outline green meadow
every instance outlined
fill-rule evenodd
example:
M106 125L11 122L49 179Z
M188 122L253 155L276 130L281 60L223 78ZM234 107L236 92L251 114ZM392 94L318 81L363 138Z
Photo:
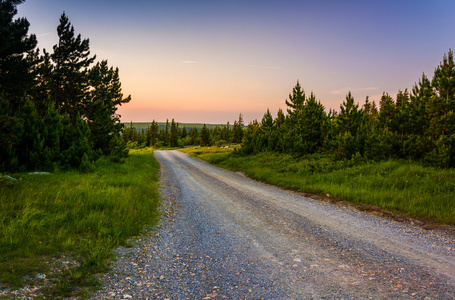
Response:
M130 155L124 164L113 163L107 159L96 161L96 172L88 174L83 174L77 171L64 172L44 175L14 174L16 181L3 177L0 182L0 287L16 288L28 283L36 283L45 278L45 294L52 298L83 295L98 285L95 275L108 269L108 260L113 258L113 248L128 245L128 240L142 233L148 225L154 225L158 219L159 195L158 191L159 165L153 156L151 149L131 150Z

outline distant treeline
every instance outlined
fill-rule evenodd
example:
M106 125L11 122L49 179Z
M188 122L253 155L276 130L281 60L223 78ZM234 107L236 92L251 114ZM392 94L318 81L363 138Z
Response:
M90 56L89 41L76 34L67 16L63 13L57 28L58 42L53 48L51 53L37 49L37 40L34 34L28 35L29 23L25 18L13 19L17 13L16 6L25 1L19 0L2 0L0 4L0 165L0 171L51 170L58 168L81 168L86 171L92 168L92 162L102 155L108 155L114 160L120 160L127 155L126 145L120 137L122 126L119 116L116 112L118 106L130 101L130 97L123 98L118 68L109 67L107 61L95 62L96 56Z
M171 122L161 123L154 122L150 123L131 123L124 128L122 136L123 140L127 143L129 148L152 147L181 147L193 145L209 146L214 145L220 146L232 143L241 143L243 139L244 127L243 117L241 113L238 120L234 121L234 125L230 125L229 122L225 125L189 124L178 124L173 118Z
M395 99L384 91L378 106L367 98L362 108L356 103L350 92L346 95L346 99L340 106L340 112L330 110L327 114L324 107L313 93L307 96L298 81L286 102L287 114L280 110L274 120L268 109L260 122L254 121L248 125L244 135L242 150L245 155L268 151L301 155L317 153L331 153L334 159L350 159L354 156L368 160L380 160L395 158L417 161L444 168L455 167L455 71L453 57L453 53L450 49L435 70L432 81L424 74L411 90L399 91Z

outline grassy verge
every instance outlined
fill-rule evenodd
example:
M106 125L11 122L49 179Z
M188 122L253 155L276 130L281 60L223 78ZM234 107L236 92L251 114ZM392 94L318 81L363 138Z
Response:
M227 151L221 154L219 149L201 149L185 149L184 151L194 156L231 170L240 170L253 178L272 184L305 192L341 199L360 204L374 205L393 212L397 212L426 221L455 225L455 170L445 170L424 167L416 163L400 161L366 162L357 157L349 161L333 161L329 158L320 155L301 158L295 158L289 155L272 153L262 153L250 156L242 156L230 155Z
M83 296L85 290L97 285L95 274L107 270L107 261L113 257L113 249L120 245L126 245L128 239L141 233L146 225L153 225L158 219L159 196L157 186L159 167L150 150L132 150L125 164L115 164L106 159L96 162L97 172L90 174L81 174L76 171L57 174L41 175L16 174L17 182L2 178L0 182L0 288L16 288L26 284L41 284L45 298L67 297L73 295Z

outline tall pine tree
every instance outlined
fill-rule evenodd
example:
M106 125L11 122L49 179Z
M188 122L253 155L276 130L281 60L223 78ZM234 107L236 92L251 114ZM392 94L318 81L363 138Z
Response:
M89 43L89 39L82 39L80 34L76 36L74 28L64 12L60 19L60 23L57 28L58 42L53 48L53 52L51 58L54 64L51 86L51 97L61 114L69 114L74 127L76 124L77 115L85 116L85 106L89 89L88 74L90 65L93 63L96 57L90 57Z

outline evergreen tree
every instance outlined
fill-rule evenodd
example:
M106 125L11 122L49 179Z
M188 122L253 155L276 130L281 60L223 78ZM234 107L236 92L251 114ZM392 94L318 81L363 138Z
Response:
M420 79L418 84L415 84L410 95L409 112L409 117L408 122L410 123L409 130L411 134L423 136L427 132L427 128L429 124L428 114L426 113L426 109L430 102L430 101L434 94L432 86L430 81L426 75L422 73L422 78Z
M13 19L17 13L17 5L23 2L18 0L2 0L0 3L0 117L0 170L17 170L20 164L18 155L29 155L29 150L19 149L21 153L15 153L21 142L21 135L23 134L24 124L26 116L21 114L22 107L27 104L27 98L25 96L33 84L33 67L36 62L30 58L34 53L33 51L37 44L36 36L32 34L28 35L29 23L26 18ZM23 159L21 163L26 163Z
M409 93L407 89L406 88L404 92L400 90L399 91L397 95L396 103L396 107L399 108L403 106L406 106L409 102Z
M242 147L242 152L246 154L251 154L263 151L265 150L260 148L262 147L257 143L257 139L256 135L258 130L259 130L260 126L257 120L253 120L253 121L249 123L246 129L244 136Z
M444 54L443 60L440 64L435 70L434 75L432 82L432 87L436 90L438 97L442 98L446 102L447 108L450 108L450 103L454 100L455 92L455 69L453 57L453 52L450 48L448 54Z
M45 131L44 138L45 143L44 146L47 152L46 156L48 156L45 166L46 169L51 170L52 168L52 163L58 164L61 158L60 155L60 139L63 133L63 129L62 122L61 118L54 106L51 103L48 108L47 112L43 119L43 122L46 129Z
M171 124L170 128L169 141L169 146L172 147L176 147L178 144L179 135L178 134L178 125L173 118Z
M183 126L182 130L181 131L181 137L182 139L186 138L187 134L188 134L187 131L186 126Z
M284 114L282 109L280 108L277 113L277 116L274 121L272 133L273 147L272 151L285 152L285 137L287 128L286 127L286 118Z
M79 168L83 159L83 156L86 155L87 159L91 161L93 156L92 147L90 143L90 129L87 123L78 115L76 117L76 126L74 127L71 122L64 123L64 135L68 135L63 138L70 142L68 149L63 151L63 163L65 167L70 168Z
M118 68L108 67L107 61L103 60L95 65L89 72L89 83L91 87L85 107L85 114L91 133L91 141L94 145L94 149L101 149L103 153L107 155L111 152L109 148L110 141L115 135L119 135L123 126L120 122L120 116L116 113L118 106L130 102L131 96L124 98L122 94Z
M354 104L354 99L351 94L351 91L346 95L346 99L340 106L340 112L336 118L335 121L338 126L338 132L342 134L349 132L352 136L356 136L357 132L361 125L363 113L362 109L359 109L359 104Z
M27 98L25 103L21 108L19 112L19 118L21 120L21 129L18 143L16 146L16 153L18 157L19 164L23 166L27 169L35 169L39 167L39 157L37 156L43 149L43 123L39 116L33 101L29 98Z
M230 139L229 132L229 121L228 124L223 126L222 127L220 133L220 139L225 142L228 143Z
M274 121L269 109L268 108L266 112L263 116L262 120L260 124L259 129L256 133L256 147L259 148L263 149L263 151L272 150L276 147L276 141L274 135L273 137Z
M203 146L210 146L211 144L210 137L210 133L205 123L203 126L203 127L200 132L200 145Z
M224 139L228 142L232 141L231 140L231 127L229 121L228 121L226 125L226 135Z
M199 134L197 129L198 128L194 127L190 129L189 133L190 139L189 143L191 144L189 145L196 145L197 143L197 139Z
M60 23L57 28L58 38L58 43L53 48L53 52L51 58L54 64L51 86L51 93L52 99L59 110L61 114L69 114L74 126L76 123L77 115L85 116L85 103L89 87L88 79L89 66L95 61L95 56L90 57L89 43L89 39L82 39L80 34L76 36L74 28L69 21L68 17L63 13L60 19Z
M33 98L34 102L39 114L43 116L47 113L48 107L52 104L56 108L52 100L51 95L52 78L53 66L49 53L45 50L43 50L43 55L36 59L37 63L35 73L35 82L30 92L31 97Z
M285 125L285 116L282 109L280 108L277 113L277 116L274 122L274 123L276 126L277 127L281 127Z
M288 107L287 111L290 118L293 120L300 110L302 110L305 102L305 95L304 91L301 87L299 81L298 81L293 89L292 94L289 94L289 100L285 100L285 102Z
M158 138L159 128L158 123L154 120L153 120L150 126L150 140L149 142L151 146L154 146L156 143Z
M239 115L239 120L234 122L232 134L232 142L237 143L241 143L243 139L243 133L244 135L243 126L244 128L243 117L241 113Z
M313 93L311 93L310 97L306 99L304 107L298 115L298 123L299 135L297 138L296 150L298 154L314 153L320 150L324 143L325 138L327 135L327 128L325 128L327 117L324 106L318 101Z
M7 97L9 101L10 116L15 114L23 102L23 98L33 84L34 75L31 71L35 61L27 58L27 55L31 55L37 44L36 36L34 34L28 35L29 23L26 18L13 19L17 13L17 5L24 1L2 0L0 4L0 93Z
M127 147L126 148L126 143L121 139L119 135L115 135L110 139L110 143L109 148L111 152L110 153L110 160L114 162L117 162L122 163L127 156L128 158L128 153L129 151Z
M407 135L410 130L409 117L409 94L407 90L407 88L404 92L400 90L399 91L397 95L396 106L397 107L396 112L395 121L397 125L397 129L399 130L400 138L401 142L403 143L406 133Z
M165 146L168 146L169 144L169 133L170 125L168 119L166 121L165 128L161 130L160 131L161 138Z
M19 143L22 132L22 120L17 113L15 116L10 114L9 102L4 94L0 93L0 171L4 171L8 170L17 171L19 164L18 158L15 150L18 143Z
M268 108L262 119L261 123L261 127L263 127L265 129L271 129L273 125L274 121L269 109Z
M453 53L450 49L448 55L444 55L443 60L437 68L436 68L432 82L432 86L436 92L431 99L431 103L427 108L427 112L430 117L430 128L433 138L435 139L441 135L446 136L451 136L454 132L449 127L455 121L447 114L451 111L455 111L455 67L453 57Z
M381 98L380 105L380 109L378 117L378 119L382 127L385 128L386 132L387 133L392 130L393 130L395 114L396 110L396 106L392 98L388 94L384 92Z

